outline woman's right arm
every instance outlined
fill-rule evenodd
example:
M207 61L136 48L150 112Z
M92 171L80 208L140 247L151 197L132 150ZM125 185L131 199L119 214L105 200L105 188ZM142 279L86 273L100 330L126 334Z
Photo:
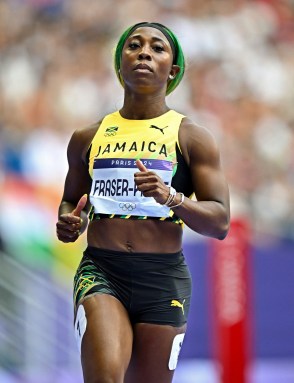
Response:
M76 241L80 234L84 232L88 223L88 215L90 208L90 204L87 197L90 191L92 181L88 169L88 165L86 157L86 153L92 139L97 130L98 124L93 125L93 126L75 131L70 140L67 151L68 163L68 172L66 176L63 195L58 212L58 220L56 224L56 230L58 239L64 243Z

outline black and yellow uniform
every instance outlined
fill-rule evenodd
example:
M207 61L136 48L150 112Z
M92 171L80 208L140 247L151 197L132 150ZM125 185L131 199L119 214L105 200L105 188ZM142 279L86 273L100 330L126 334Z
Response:
M106 116L103 120L92 141L89 153L89 172L93 180L90 197L93 208L91 218L97 219L106 217L111 218L118 217L128 219L150 219L169 220L178 223L183 223L168 207L160 205L152 198L145 197L135 187L133 175L137 170L135 160L140 159L148 170L154 170L168 186L172 185L177 191L182 192L189 198L194 191L190 182L189 170L182 156L178 140L179 127L184 116L171 109L164 114L156 118L144 120L129 120L122 117L118 111Z
M171 110L160 116L147 120L126 120L117 112L107 115L103 120L92 141L89 152L89 172L93 179L90 196L92 207L91 219L111 218L132 219L154 219L182 224L181 220L166 206L160 205L152 198L145 197L136 188L134 181L134 173L138 171L135 160L139 158L149 170L154 170L163 180L168 185L190 197L192 193L189 171L181 153L178 138L179 127L184 116ZM120 300L127 310L133 323L139 322L165 324L180 326L186 322L190 304L191 292L191 277L182 252L170 254L130 253L87 247L76 274L74 284L74 299L76 308L85 297L98 293L110 294Z
M87 247L75 277L74 285L75 299L76 306L85 297L98 293L113 295L122 303L128 312L132 323L150 323L180 326L186 323L190 305L191 291L191 277L182 252L169 254L145 253L130 253Z

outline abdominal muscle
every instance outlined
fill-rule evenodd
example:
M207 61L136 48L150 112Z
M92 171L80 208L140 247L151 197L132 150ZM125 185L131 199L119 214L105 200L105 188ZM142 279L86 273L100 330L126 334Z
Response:
M104 218L99 220L95 220L89 223L87 238L88 245L94 247L118 251L152 253L174 253L180 251L182 247L182 229L181 225L170 222L159 221L155 220L131 220L116 218L111 219Z

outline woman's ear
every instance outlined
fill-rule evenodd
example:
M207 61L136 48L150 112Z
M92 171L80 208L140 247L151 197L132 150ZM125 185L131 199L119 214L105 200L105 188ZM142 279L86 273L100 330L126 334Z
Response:
M174 79L179 72L180 71L180 67L177 65L172 65L171 72L170 70L169 78L170 80Z

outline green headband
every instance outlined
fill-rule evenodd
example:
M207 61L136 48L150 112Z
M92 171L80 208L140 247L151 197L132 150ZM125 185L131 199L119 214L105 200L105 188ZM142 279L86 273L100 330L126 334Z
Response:
M179 66L180 70L175 77L175 78L168 81L167 89L166 94L170 94L179 84L183 77L185 69L185 60L183 52L180 44L177 38L170 29L163 25L158 23L141 22L134 25L128 28L121 36L116 46L114 56L114 63L115 71L120 83L124 88L124 83L120 73L121 60L122 52L125 42L130 35L134 31L140 27L148 26L160 30L165 36L169 42L173 53L173 64Z

